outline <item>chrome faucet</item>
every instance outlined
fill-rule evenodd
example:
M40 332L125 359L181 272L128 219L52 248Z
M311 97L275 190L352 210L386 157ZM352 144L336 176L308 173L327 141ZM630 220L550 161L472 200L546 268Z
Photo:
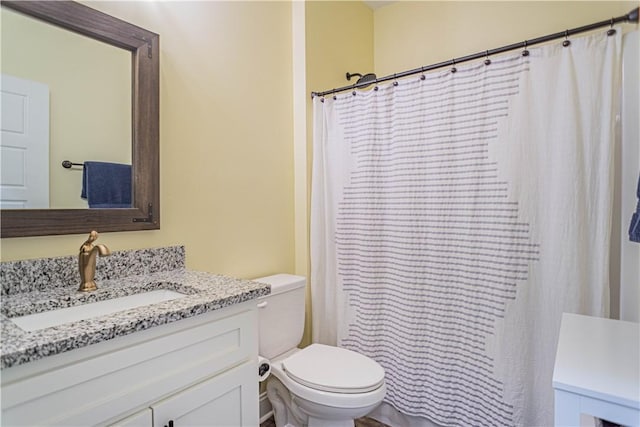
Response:
M83 292L88 292L96 290L97 286L94 280L96 268L96 258L98 254L102 257L111 255L111 251L106 246L101 244L96 245L92 244L98 239L98 233L95 231L91 231L88 238L79 249L79 268L81 283L78 291Z

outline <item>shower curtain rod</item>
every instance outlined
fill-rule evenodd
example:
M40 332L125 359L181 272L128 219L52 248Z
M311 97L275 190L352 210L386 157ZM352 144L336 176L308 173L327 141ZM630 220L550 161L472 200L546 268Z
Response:
M521 48L528 54L527 47L561 38L568 38L568 36L616 24L622 22L633 22L638 23L639 8L635 8L627 14L581 27L575 28L525 41L504 46L497 48L484 51L458 58L394 74L377 79L372 83L378 83L396 79L448 66L454 66L459 63L482 58L488 58L488 56L497 54ZM323 96L368 86L373 82L368 81L321 92L311 92L312 98L316 96Z

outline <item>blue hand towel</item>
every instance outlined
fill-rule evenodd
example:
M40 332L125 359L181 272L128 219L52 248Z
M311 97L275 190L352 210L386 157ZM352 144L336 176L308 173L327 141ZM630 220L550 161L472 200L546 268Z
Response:
M629 240L635 242L640 242L640 175L639 177L637 191L637 196L639 200L638 201L635 213L633 213L629 230Z
M81 197L87 200L90 208L131 208L132 192L132 174L131 165L105 162L85 161L83 171L82 191Z

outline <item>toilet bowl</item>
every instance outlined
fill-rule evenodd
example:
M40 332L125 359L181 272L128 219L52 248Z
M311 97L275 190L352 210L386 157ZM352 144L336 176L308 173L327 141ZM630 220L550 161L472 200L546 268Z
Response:
M271 375L267 381L267 396L273 408L277 427L291 426L330 427L353 427L354 419L365 415L377 407L382 401L386 392L383 368L373 359L347 349L319 344L313 344L303 349L296 348L302 336L304 322L305 278L298 276L281 274L253 280L271 285L271 295L259 299L259 349L260 355L271 360Z

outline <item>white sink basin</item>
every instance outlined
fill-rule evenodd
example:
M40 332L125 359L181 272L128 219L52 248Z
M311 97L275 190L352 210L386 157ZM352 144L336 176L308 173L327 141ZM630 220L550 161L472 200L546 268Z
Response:
M11 320L22 329L29 332L63 324L92 318L114 313L125 310L180 298L185 296L185 294L169 290L160 289L152 291L96 302L23 316L11 318Z

